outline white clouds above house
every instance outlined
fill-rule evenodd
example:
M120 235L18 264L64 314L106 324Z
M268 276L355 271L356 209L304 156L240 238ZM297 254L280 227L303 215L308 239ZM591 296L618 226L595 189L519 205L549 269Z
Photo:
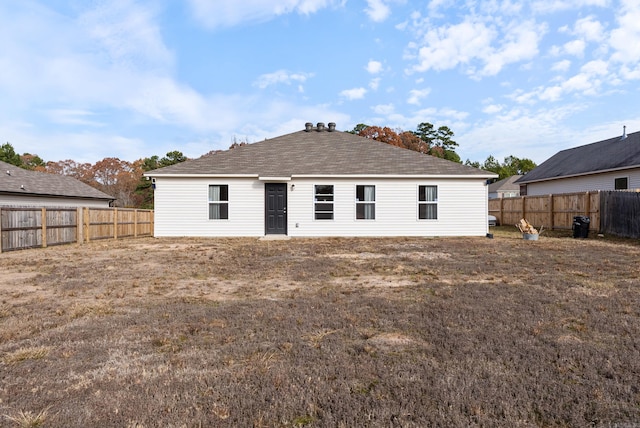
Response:
M455 132L462 158L483 161L488 155L528 157L540 162L560 149L615 135L625 124L630 132L640 129L637 101L640 66L640 7L635 0L554 0L483 2L376 0L357 2L342 0L279 0L158 2L154 0L118 0L101 2L27 0L0 4L0 100L0 136L21 152L37 153L46 160L70 159L94 162L108 156L130 160L180 150L192 157L230 145L234 137L255 141L297 130L306 121L336 122L344 131L359 123L410 129L425 121L449 126Z

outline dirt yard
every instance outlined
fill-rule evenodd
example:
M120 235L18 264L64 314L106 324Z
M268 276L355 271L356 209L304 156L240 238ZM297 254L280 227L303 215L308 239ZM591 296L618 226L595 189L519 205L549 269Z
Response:
M288 241L258 241L254 239L144 239L97 242L0 254L0 427L379 427L476 426L495 427L640 427L640 247L639 242L593 238L582 240L543 234L539 241L525 241L510 230L497 228L493 238L392 239L295 239Z

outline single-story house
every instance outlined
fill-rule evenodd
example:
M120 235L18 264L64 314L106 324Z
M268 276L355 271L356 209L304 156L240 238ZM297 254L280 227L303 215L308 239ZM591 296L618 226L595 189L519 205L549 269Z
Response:
M215 153L146 173L154 185L155 237L188 236L212 237L231 236L262 237L268 235L279 235L295 237L376 236L484 236L488 230L487 220L488 212L487 179L497 177L492 173L337 130L334 123L313 125L307 122L304 130Z
M114 198L72 177L62 175L45 173L23 169L11 164L0 161L0 206L19 207L92 207L96 208L109 207Z
M512 175L514 176L507 177L501 180L491 183L488 190L489 194L489 199L505 198L510 197L515 197L520 196L520 186L514 182L519 179L523 175Z
M640 189L640 132L626 134L626 126L622 135L613 138L565 150L559 152L515 182L520 186L520 195L538 195L582 192L600 190L627 190Z

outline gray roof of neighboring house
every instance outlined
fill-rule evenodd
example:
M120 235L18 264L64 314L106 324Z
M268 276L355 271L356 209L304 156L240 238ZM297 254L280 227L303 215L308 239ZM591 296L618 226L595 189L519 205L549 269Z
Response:
M289 177L293 175L321 176L356 175L438 175L492 177L496 174L468 166L401 148L341 131L319 131L315 127L308 131L304 130L224 151L212 153L199 158L148 172L146 176L189 175L245 175L267 177Z
M490 184L488 190L489 193L495 193L501 191L520 191L520 185L514 182L519 179L523 175L514 175L509 177L508 177Z
M640 132L626 134L626 139L621 136L561 151L556 154L522 177L517 183L523 183L547 180L557 178L584 175L608 171L640 167Z
M115 198L72 177L26 170L10 164L0 161L0 193L7 194L38 196L60 197L94 199L103 200L114 200Z

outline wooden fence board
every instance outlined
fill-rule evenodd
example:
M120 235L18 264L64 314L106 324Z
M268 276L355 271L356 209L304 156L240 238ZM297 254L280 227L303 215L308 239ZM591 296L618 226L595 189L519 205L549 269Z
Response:
M605 191L602 196L602 233L631 238L640 238L640 193L625 191Z
M52 245L58 245L102 239L112 239L149 236L153 236L153 211L117 208L39 208L35 207L15 208L0 207L0 252L20 249L44 247Z
M550 229L572 229L574 216L590 216L590 230L599 231L600 225L600 192L594 192L585 192L564 194L525 196L489 200L489 214L496 216L500 224L509 225L518 223L523 218L536 227L544 227Z

